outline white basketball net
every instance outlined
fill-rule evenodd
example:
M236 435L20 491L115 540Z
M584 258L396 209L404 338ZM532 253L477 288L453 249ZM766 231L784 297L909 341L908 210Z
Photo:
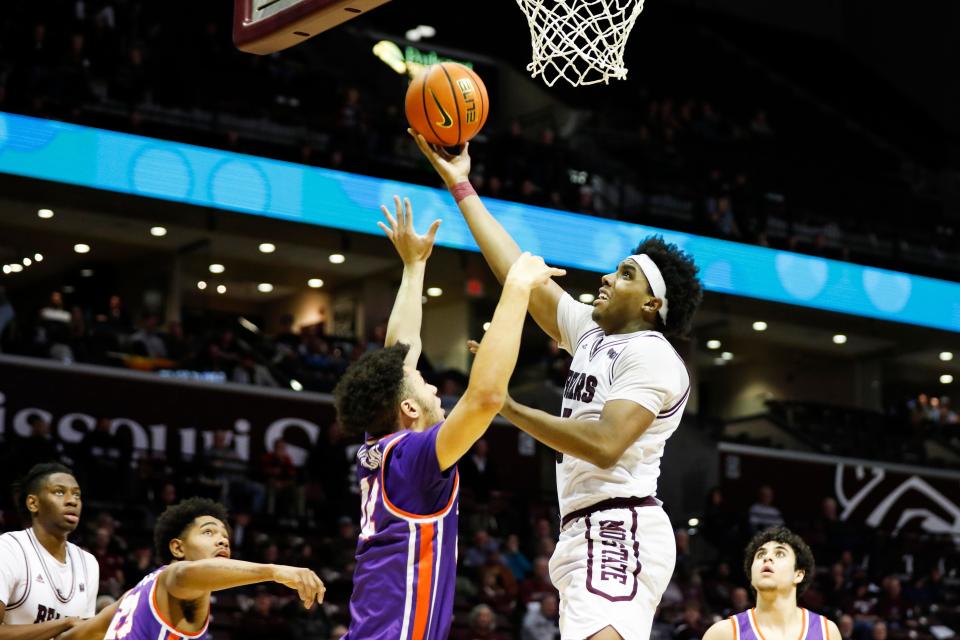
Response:
M548 86L553 86L561 77L574 86L607 83L611 79L625 80L627 72L623 62L626 43L631 30L643 7L643 0L517 0L529 23L533 51L532 62L526 67L533 77L540 76Z

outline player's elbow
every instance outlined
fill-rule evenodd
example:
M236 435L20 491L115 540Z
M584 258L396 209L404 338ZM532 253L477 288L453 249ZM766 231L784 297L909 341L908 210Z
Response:
M620 456L609 448L601 445L599 445L594 447L590 461L593 464L599 468L604 470L612 468L617 462Z
M597 438L593 443L593 449L591 463L600 468L605 470L614 467L623 455L625 449L615 442L610 442Z
M492 389L480 389L473 391L470 395L470 403L472 407L479 411L487 412L495 414L502 408L506 399L506 393L502 390L490 388Z

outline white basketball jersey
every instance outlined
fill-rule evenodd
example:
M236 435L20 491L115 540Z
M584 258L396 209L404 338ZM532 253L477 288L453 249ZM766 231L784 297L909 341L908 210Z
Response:
M681 358L660 332L650 331L608 335L591 319L592 307L575 301L566 293L558 304L558 323L562 340L560 346L572 354L573 359L564 392L561 416L584 420L598 420L606 402L623 398L638 403L656 416L649 428L629 447L613 467L604 469L569 455L558 456L557 481L561 515L588 507L604 499L620 497L642 497L655 495L660 471L660 462L666 441L679 425L690 390L689 375Z
M38 623L65 617L89 618L94 616L99 582L99 568L95 556L68 542L66 563L60 563L41 545L31 529L0 534L0 600L6 607L3 624L17 625Z

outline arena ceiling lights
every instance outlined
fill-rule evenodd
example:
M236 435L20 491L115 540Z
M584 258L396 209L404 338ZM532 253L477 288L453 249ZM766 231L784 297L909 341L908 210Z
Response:
M408 195L417 207L421 225L437 217L445 220L437 245L475 252L479 250L452 199L445 191L410 184L24 116L0 113L0 172L39 179L375 235L380 205L397 193ZM706 289L710 291L951 331L960 333L960 284L909 274L617 221L491 199L485 200L491 211L524 249L543 256L551 264L606 274L643 236L657 232L696 257Z

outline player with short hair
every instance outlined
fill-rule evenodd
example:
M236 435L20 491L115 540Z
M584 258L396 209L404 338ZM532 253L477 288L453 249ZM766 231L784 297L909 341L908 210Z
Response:
M379 224L393 243L404 264L402 279L388 324L385 348L367 354L348 369L334 391L338 418L346 431L366 438L357 455L361 498L361 524L350 605L351 625L346 638L356 640L442 640L448 636L453 616L457 545L458 479L456 463L486 431L503 404L509 379L517 360L522 327L531 293L564 271L546 266L541 258L525 254L517 259L505 277L500 300L476 356L465 392L446 418L435 387L426 383L416 368L421 349L422 292L426 262L431 253L439 221L434 222L425 236L414 232L411 204L396 197L396 218L383 208L390 226Z
M280 565L254 563L230 559L230 547L227 512L223 506L209 499L193 497L167 508L156 522L154 537L157 553L166 564L145 577L119 600L92 619L80 624L59 639L66 640L181 640L200 638L205 635L209 619L211 592L240 586L272 581L296 590L306 609L322 601L325 589L319 577L309 569Z
M704 640L818 640L842 640L837 625L826 618L798 606L796 597L803 593L814 578L815 561L810 548L800 537L783 526L769 528L756 534L747 546L744 557L744 569L756 598L756 607L736 614L711 626L704 636Z
M550 563L551 580L561 593L561 630L564 638L648 640L654 615L675 566L675 545L671 523L655 496L660 462L666 441L678 426L690 392L690 380L685 365L665 336L686 336L703 292L692 257L657 236L645 239L609 273L601 277L601 287L592 307L576 301L553 281L532 293L529 310L538 325L574 357L563 393L561 418L507 400L501 413L522 430L558 452L557 479L561 516L561 536ZM457 156L442 155L411 130L411 135L451 191L483 255L501 282L521 249L487 209L469 183L470 159L467 147Z
M60 463L42 463L33 466L17 486L17 505L25 521L31 523L27 529L0 534L0 640L46 640L72 628L80 619L94 616L99 580L99 566L93 555L67 540L76 529L82 512L82 500L80 487L72 471Z

